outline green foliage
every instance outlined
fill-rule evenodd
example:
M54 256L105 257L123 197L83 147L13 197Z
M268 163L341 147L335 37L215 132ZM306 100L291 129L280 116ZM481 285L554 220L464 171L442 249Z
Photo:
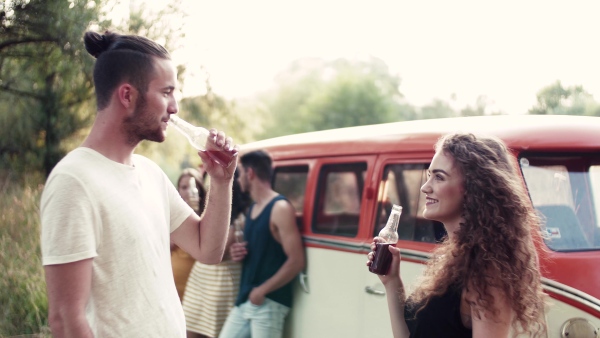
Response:
M183 25L185 14L182 10L182 0L170 0L165 6L157 11L154 11L146 4L139 2L137 7L132 8L127 25L120 30L126 33L144 36L155 41L165 47L168 51L172 52L180 47L181 38L183 37Z
M28 177L24 188L19 184L15 183L10 175L2 174L0 178L0 213L1 217L0 236L0 288L0 337L47 332L47 319L48 307L43 270L40 257L39 230L39 204L42 188L41 182L43 177Z
M456 116L456 113L448 103L444 101L439 99L435 99L429 104L422 107L421 108L418 116L420 120L421 119L426 119L443 118Z
M402 96L399 90L400 80L398 76L391 74L383 61L373 58L366 61L353 61L342 59L327 61L316 59L303 59L295 61L287 70L278 76L278 88L273 92L265 94L262 98L262 115L267 119L262 137L269 137L302 132L387 122L406 119L415 111L405 110L406 106L401 104Z
M352 61L344 59L329 61L318 59L301 59L292 63L289 68L278 76L277 85L274 91L264 94L254 108L246 109L247 115L252 115L254 120L263 119L263 129L255 134L260 138L272 137L289 134L328 129L406 120L442 118L460 116L473 116L495 113L487 111L487 99L481 95L474 106L468 106L456 112L447 101L436 99L422 107L415 107L406 103L399 89L401 79L396 75L391 73L384 62L374 57L366 61Z
M501 115L502 113L498 111L487 112L488 108L487 102L487 98L484 96L479 96L476 101L475 106L468 105L459 111L459 115L464 117L469 116L480 116L488 114L489 115Z
M26 168L30 171L42 171L47 173L65 153L60 142L70 137L89 123L92 115L89 109L90 101L93 97L93 85L91 75L92 58L85 52L81 36L91 23L97 23L101 8L93 2L73 0L69 1L49 0L16 0L3 3L0 13L0 96L1 100L0 108L0 133L5 136L0 141L0 155L4 169L10 168L20 173Z
M111 0L88 1L84 0L15 0L0 2L0 132L4 137L0 139L0 168L20 173L41 171L47 175L54 166L64 155L81 141L95 116L95 105L92 72L94 59L85 50L82 39L84 32L90 29L102 31L111 27L111 21L102 19L110 9ZM141 34L157 41L172 51L179 47L179 38L183 36L181 1L171 1L166 7L155 13L145 7L133 8L126 27L116 27L116 31L123 33ZM184 74L185 67L179 67L180 75Z
M539 91L537 95L537 104L529 110L529 114L567 115L577 115L600 116L600 104L581 86L572 86L565 89L559 80Z

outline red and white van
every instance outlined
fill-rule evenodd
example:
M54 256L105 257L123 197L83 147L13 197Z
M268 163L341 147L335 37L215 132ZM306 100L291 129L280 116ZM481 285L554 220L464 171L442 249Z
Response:
M384 289L377 276L369 272L365 264L370 242L385 224L392 204L403 205L397 246L402 250L401 274L406 284L415 283L436 243L446 233L441 223L422 218L425 200L420 188L426 179L426 170L434 153L433 147L438 138L445 133L462 131L495 135L503 140L518 158L519 170L535 208L545 216L548 239L544 242L549 252L541 262L544 288L549 297L546 315L549 328L549 337L594 337L600 324L600 118L573 116L527 116L470 117L413 121L347 128L286 136L247 144L241 151L265 149L273 156L275 171L273 183L275 190L285 195L295 206L306 250L307 265L296 286L294 304L286 323L286 337L392 337L391 329Z

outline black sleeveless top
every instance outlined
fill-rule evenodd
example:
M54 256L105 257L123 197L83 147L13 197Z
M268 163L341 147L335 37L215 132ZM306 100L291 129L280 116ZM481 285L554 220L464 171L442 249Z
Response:
M419 309L420 305L407 302L405 306L405 320L409 330L411 338L431 338L435 337L456 338L472 338L472 330L465 327L462 323L460 311L461 296L462 290L456 287L450 286L447 292L441 296L431 298L426 307L422 309L415 315L415 311Z
M247 301L249 295L253 288L259 286L275 274L286 261L287 257L280 243L275 240L270 231L270 221L272 208L276 201L287 199L284 196L278 195L269 202L255 219L250 218L254 203L250 208L247 214L244 230L244 238L247 243L246 247L248 252L243 261L239 292L235 304L237 306ZM287 284L276 290L266 295L265 297L291 308L292 302L292 291L293 280Z

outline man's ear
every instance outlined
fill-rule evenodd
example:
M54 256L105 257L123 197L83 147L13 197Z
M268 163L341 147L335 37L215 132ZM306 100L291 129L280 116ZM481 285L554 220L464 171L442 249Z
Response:
M246 168L246 175L248 179L253 179L255 177L255 173L253 169L253 168L248 167L250 168Z
M138 97L138 93L137 89L128 83L124 83L118 86L116 94L119 102L125 109L129 110L134 109L136 101Z

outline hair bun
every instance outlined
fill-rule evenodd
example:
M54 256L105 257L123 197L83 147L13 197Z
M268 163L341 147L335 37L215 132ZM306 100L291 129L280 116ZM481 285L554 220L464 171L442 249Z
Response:
M105 35L101 35L95 32L86 32L84 36L84 41L85 47L89 54L90 54L96 58L102 53L108 49L111 44L111 38L113 34L107 31Z

